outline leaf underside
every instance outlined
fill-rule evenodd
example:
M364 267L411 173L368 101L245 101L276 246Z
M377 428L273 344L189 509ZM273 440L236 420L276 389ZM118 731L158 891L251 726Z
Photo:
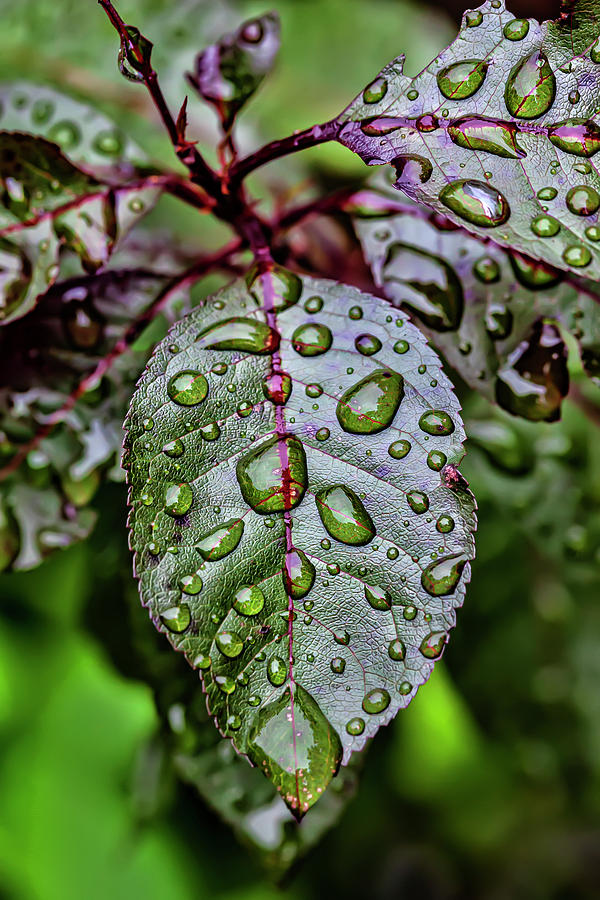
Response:
M479 9L466 12L458 38L414 79L402 74L403 58L391 62L341 116L338 139L370 164L393 163L397 173L396 186L414 200L421 201L468 230L554 266L596 278L600 275L600 176L595 159L600 147L600 126L596 123L600 74L600 8L597 2L575 2L558 22L516 19L506 10L503 0L487 0Z
M561 403L568 390L567 350L556 326L569 330L578 342L584 368L593 379L600 377L600 295L596 283L582 280L468 234L422 206L406 200L399 204L395 215L388 211L377 217L377 207L398 196L380 173L371 180L373 192L361 192L363 213L354 217L354 224L375 281L397 307L406 308L415 316L427 337L469 386L514 414L533 420L553 421L559 417Z
M176 325L155 352L133 398L126 426L124 463L130 485L130 537L142 599L156 625L200 672L209 708L219 729L271 779L297 818L315 803L337 770L411 699L441 653L463 597L473 555L474 500L457 470L464 438L458 403L434 353L414 326L390 312L390 306L353 288L293 274L277 267L226 288Z

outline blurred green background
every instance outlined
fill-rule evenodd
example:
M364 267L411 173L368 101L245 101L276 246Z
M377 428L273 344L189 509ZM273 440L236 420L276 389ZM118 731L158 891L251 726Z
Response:
M138 607L126 549L124 488L107 486L96 502L101 522L88 542L54 556L34 572L0 577L0 894L15 900L134 898L149 900L268 900L282 895L299 900L318 896L386 898L518 900L596 898L600 895L600 493L599 395L574 369L575 402L567 401L560 424L536 425L515 421L460 388L471 441L463 469L480 504L478 551L467 601L442 663L411 706L372 744L357 793L338 822L286 877L258 841L241 841L174 771L169 755L174 746L181 760L200 746L182 719L183 699L192 707L199 694ZM408 72L418 71L452 36L454 26L442 8L392 0L276 0L284 37L277 71L242 116L240 143L247 148L334 115L395 55L406 51ZM116 38L95 0L0 0L0 78L29 78L65 86L119 118L154 157L170 160L141 88L125 84L116 70ZM173 106L186 91L180 76L206 42L264 7L251 0L227 3L178 0L123 0L118 10L156 43L156 65ZM151 222L204 249L217 245L225 233L168 199L152 215ZM364 176L362 164L338 146L323 146L306 155L299 176L336 184ZM194 133L209 143L216 135L211 113L191 104ZM280 162L270 177L285 179L288 169ZM280 851L294 843L284 827Z

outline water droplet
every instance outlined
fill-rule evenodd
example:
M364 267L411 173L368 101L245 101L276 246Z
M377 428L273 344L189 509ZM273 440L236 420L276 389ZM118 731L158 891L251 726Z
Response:
M348 314L349 318L354 320L358 320L362 318L363 314L363 309L359 306L354 306L349 309Z
M396 661L400 661L404 660L405 656L405 646L401 640L397 639L390 642L388 646L388 653L391 659Z
M280 787L282 798L298 820L319 798L333 776L337 773L342 757L342 747L339 737L308 692L298 685L288 688L274 701L262 707L253 721L248 738L248 754L252 762L262 770L270 780Z
M183 516L187 513L191 506L193 501L193 492L191 486L185 482L177 484L170 484L166 486L164 498L164 508L166 513L173 517Z
M365 728L365 721L360 717L356 717L349 720L346 724L346 730L349 735L353 736L357 736L363 733Z
M160 616L161 621L170 632L177 633L182 633L187 630L191 623L191 613L188 604L180 604L182 605L172 607L163 612Z
M491 339L495 341L500 340L504 340L511 333L513 325L513 312L501 304L494 303L490 304L486 313L486 330Z
M549 127L548 134L551 142L560 149L567 153L590 158L600 150L600 129L593 120L583 119L570 119Z
M418 612L415 606L411 604L404 607L403 616L405 620L410 621L414 620L416 617Z
M208 393L208 383L205 376L194 370L184 370L171 377L168 383L167 392L170 398L176 403L181 406L193 406L203 402Z
M600 227L597 225L593 225L585 228L585 234L588 239L594 242L600 241Z
M583 185L571 188L566 195L566 201L568 209L574 214L580 216L589 216L597 212L600 207L600 194L594 188Z
M396 174L395 186L399 187L423 184L429 180L433 172L433 165L429 160L421 156L415 154L399 155L392 161Z
M433 450L429 452L427 459L427 464L429 468L435 471L440 471L447 462L447 455L441 451Z
M559 222L555 218L545 215L539 215L532 220L531 225L531 229L537 236L546 238L555 236L559 232L561 227Z
M556 80L545 54L539 50L535 50L519 62L512 70L507 81L505 91L505 103L510 114L517 118L526 119L536 119L548 111L554 101L556 90Z
M452 419L449 414L444 411L438 410L429 410L421 415L419 422L419 426L421 430L428 434L436 436L448 435L454 432L455 427Z
M441 92L446 99L457 100L468 98L477 92L483 83L487 74L488 64L482 60L471 59L451 64L440 71L437 76L437 83Z
M249 292L258 305L266 309L278 312L283 311L296 304L300 298L303 289L302 280L298 275L279 265L271 265L266 272L255 266L247 275L246 280Z
M530 26L527 19L514 19L505 24L503 31L504 35L508 40L515 41L523 40L528 34Z
M289 374L281 371L274 371L266 377L263 383L262 388L264 396L276 405L284 405L288 400L291 395L292 389L292 380Z
M429 564L422 573L421 582L424 589L432 596L445 596L453 593L457 586L467 560L463 553L455 553L436 560Z
M594 63L600 63L600 35L591 48L590 53L590 57Z
M275 686L282 686L288 677L288 668L286 663L280 657L274 656L269 661L267 667L267 676L269 681Z
M433 632L426 636L421 643L419 649L422 655L429 659L436 659L440 657L448 637L447 632Z
M311 589L314 583L316 575L316 571L314 566L303 551L293 548L286 553L284 569L282 573L284 588L288 594L295 600L301 599L307 595Z
M369 85L365 89L363 93L363 101L367 104L372 104L380 102L386 95L388 88L388 84L386 79L382 77L379 77Z
M337 404L336 413L340 425L346 432L354 434L373 434L381 432L391 424L397 412L404 394L404 378L399 374L387 369L377 369L347 390Z
M95 150L104 155L111 156L117 156L122 153L124 146L124 139L120 132L116 130L109 130L98 133L94 140L93 145Z
M589 249L583 245L571 245L565 249L562 255L565 263L570 266L580 268L588 266L592 260L592 255Z
M500 266L494 258L490 256L482 256L474 263L473 272L476 278L480 281L487 284L496 282L500 280L501 274Z
M238 416L241 418L245 418L251 414L253 410L253 404L249 401L246 400L241 402L237 407L236 411Z
M33 105L31 112L32 121L38 124L43 124L51 118L54 112L54 104L48 100L41 99L36 101Z
M411 449L410 441L402 439L394 442L388 447L388 454L395 459L402 459L408 454Z
M318 492L315 496L316 505L323 524L331 537L348 545L359 546L369 543L375 535L375 526L358 496L352 489L344 485L334 485Z
M215 643L222 654L231 659L236 658L242 653L243 647L243 639L235 632L229 632L225 631L217 634L215 638Z
M202 590L203 582L198 572L190 574L182 576L179 580L178 585L181 591L188 595L197 595Z
M250 706L252 707L256 707L260 705L261 701L261 697L258 695L253 695L249 696L247 701Z
M466 27L477 27L482 24L483 18L483 13L479 10L474 10L465 12L465 23Z
M392 600L388 593L378 586L374 586L364 585L364 589L365 597L373 609L384 611L389 611L392 604Z
M497 227L507 221L510 215L510 207L505 197L495 188L487 183L471 180L459 180L450 183L443 188L440 194L441 202L459 216L470 223L486 228Z
M236 549L242 537L244 529L244 522L240 519L233 518L215 527L196 542L195 547L205 561L217 561L223 558Z
M228 370L228 364L220 362L222 363L217 363L212 367L211 372L219 376L223 376Z
M192 664L194 668L198 668L202 670L206 670L210 668L212 664L210 657L206 654L200 653L194 659Z
M518 145L516 140L519 130L515 123L502 123L490 118L475 116L467 116L450 123L447 131L453 142L459 146L474 150L479 150L491 153L500 157L517 159L525 157L526 153Z
M65 151L71 150L81 142L81 132L79 128L74 122L67 120L62 120L53 124L48 130L47 135L49 140L58 144Z
M238 350L257 355L269 355L279 348L280 335L264 323L249 318L239 317L232 317L210 325L197 335L196 341L201 349L226 350Z
M341 674L345 671L346 665L346 661L341 657L336 657L331 660L330 665L331 671L337 674Z
M316 431L315 436L316 440L322 442L326 440L330 437L330 429L324 427Z
M355 340L355 347L358 351L360 353L365 356L370 356L375 354L381 350L382 343L376 336L369 334L360 334Z
M255 616L262 611L265 601L264 595L261 589L256 585L243 585L236 591L232 606L235 611L240 614L247 617Z
M323 305L323 301L321 297L317 296L312 296L305 301L304 306L305 311L311 314L318 313L322 309Z
M215 683L222 692L227 695L231 695L235 691L236 687L236 683L234 679L227 675L215 675L214 678Z
M316 398L321 396L323 392L323 387L319 384L314 383L306 386L305 391L306 395L311 398Z
M541 189L537 192L537 196L540 200L545 201L551 201L555 199L558 193L556 189L552 187L546 187Z
M201 427L198 431L203 439L210 442L217 440L219 437L221 432L218 423L214 422Z
M549 323L537 322L533 328L529 338L521 342L509 356L506 365L499 371L496 386L496 400L505 409L514 414L535 421L554 421L559 418L561 401L568 391L569 380L566 362L567 350L556 327Z
M347 630L342 631L344 632L338 634L334 634L334 641L340 645L344 646L348 646L350 642L350 636Z
M443 534L449 533L453 530L455 526L455 522L450 516L446 515L441 515L438 519L436 523L436 527L437 531Z
M162 451L166 455L173 458L177 458L183 455L184 451L184 446L183 442L179 439L175 439L167 443L163 446Z
M424 514L429 508L429 498L425 493L417 490L414 490L407 493L406 498L411 509L417 514Z
M564 277L562 273L546 264L522 255L515 251L509 252L509 258L514 272L519 282L529 289L535 291L553 287L559 283Z
M300 440L293 435L276 435L249 452L237 463L236 470L237 479L244 499L256 512L263 514L293 509L300 503L304 495L308 481L305 451Z
M360 124L361 129L366 136L377 137L388 135L396 131L405 126L405 120L401 118L382 116L378 116L372 118L366 119Z
M395 547L390 547L387 551L386 555L388 559L393 560L397 559L399 555L399 550Z
M363 700L362 705L363 710L370 714L377 714L383 712L389 705L391 699L387 690L381 688L375 689L366 694Z
M294 350L302 356L309 357L320 355L326 352L331 347L332 341L332 333L328 327L317 323L307 323L296 328L292 336L292 346Z
M412 686L409 682L405 681L398 685L398 690L400 694L405 695L409 694L412 690Z

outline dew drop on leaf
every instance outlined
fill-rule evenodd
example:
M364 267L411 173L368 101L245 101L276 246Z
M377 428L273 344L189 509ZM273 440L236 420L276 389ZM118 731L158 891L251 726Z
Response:
M471 180L457 180L446 185L440 193L440 201L447 207L464 220L478 226L488 228L497 227L506 222L510 216L510 206L502 193L492 186L483 182Z
M172 400L179 405L184 406L193 406L203 402L208 393L208 383L205 376L194 370L183 370L170 378L167 388L167 393Z
M318 492L314 497L320 517L327 531L332 538L348 545L359 546L369 543L375 535L375 528L372 521L360 499L352 489L344 485L334 485Z
M187 630L191 622L191 613L188 604L180 604L182 605L172 607L164 611L160 616L161 621L170 632L177 633L182 633Z
M264 514L294 509L301 501L307 488L308 478L305 452L301 441L293 435L280 436L276 435L244 455L236 465L236 474L243 498L257 513Z
M344 431L354 434L376 434L390 426L397 412L404 395L404 380L402 376L388 369L377 369L346 391L339 401L336 410L337 419Z
M488 65L484 60L471 59L451 64L440 71L437 76L437 84L444 97L453 100L465 99L474 95L484 82L487 73Z
M371 691L365 695L362 703L362 707L365 712L372 715L382 713L389 705L391 700L389 692L383 688L378 688Z
M424 589L432 596L445 596L454 592L458 584L467 560L463 553L455 553L436 560L429 564L422 573L421 582Z
M237 658L242 653L243 647L243 641L239 634L235 632L229 632L225 631L217 634L215 638L215 643L222 654L228 658Z
M328 351L332 343L332 334L330 330L327 326L315 323L308 323L298 327L294 332L292 336L292 345L294 350L302 356L307 357L318 356Z
M256 585L243 585L236 591L232 606L235 611L243 616L250 617L257 615L262 611L265 601L264 595L260 587Z
M429 410L421 415L419 422L420 429L426 433L432 435L448 435L454 432L454 423L451 417L445 411L437 410Z
M201 348L217 350L238 350L257 355L270 355L279 347L280 338L279 333L272 329L265 323L242 317L232 317L210 325L201 331L196 338L197 345Z
M222 559L237 548L244 531L244 522L240 519L231 519L212 529L195 543L195 548L205 561L217 561Z
M516 118L527 119L535 119L541 116L549 110L553 104L556 92L556 79L545 54L539 50L535 50L514 66L508 78L505 89L505 103L510 114Z

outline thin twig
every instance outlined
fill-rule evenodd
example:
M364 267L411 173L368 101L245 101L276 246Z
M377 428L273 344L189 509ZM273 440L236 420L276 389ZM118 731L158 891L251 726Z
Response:
M229 170L229 176L230 184L237 185L242 181L253 171L269 162L289 154L321 144L335 139L339 130L339 125L336 119L316 125L282 139L277 140L265 145L257 151L232 165Z

